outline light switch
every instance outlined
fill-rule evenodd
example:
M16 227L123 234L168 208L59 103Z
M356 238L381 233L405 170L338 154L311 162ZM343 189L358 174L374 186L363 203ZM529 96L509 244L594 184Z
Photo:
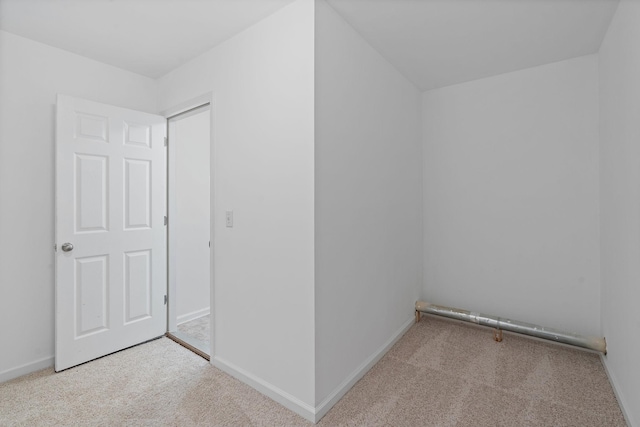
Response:
M226 211L226 227L233 227L233 211Z

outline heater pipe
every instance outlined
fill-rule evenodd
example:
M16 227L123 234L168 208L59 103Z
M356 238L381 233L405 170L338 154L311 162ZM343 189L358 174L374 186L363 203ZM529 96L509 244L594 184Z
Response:
M527 323L459 309L437 305L421 301L417 301L415 305L416 315L416 319L419 320L420 313L442 316L493 328L522 334L561 343L575 346L600 352L606 355L606 342L604 337L587 337Z

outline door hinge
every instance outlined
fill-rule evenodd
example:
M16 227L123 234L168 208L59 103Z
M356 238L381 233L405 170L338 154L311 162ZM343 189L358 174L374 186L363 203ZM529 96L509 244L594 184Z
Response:
M164 305L167 305L167 301L168 301L167 295L164 295Z
M57 252L57 244L54 244L54 251Z
M166 226L168 223L168 217L166 216L164 216L164 225Z
M168 138L166 137L164 137L164 146L167 147L168 145Z

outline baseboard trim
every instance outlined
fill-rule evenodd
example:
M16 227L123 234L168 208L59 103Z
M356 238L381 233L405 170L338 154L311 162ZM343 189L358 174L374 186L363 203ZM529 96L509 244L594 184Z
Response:
M223 359L217 356L213 357L211 363L218 368L248 385L311 422L316 423L356 384L387 352L406 332L416 320L412 316L379 348L359 366L332 392L315 408L303 402L290 394Z
M0 372L0 383L8 381L30 373L44 369L51 368L54 366L54 357L50 356L13 368Z
M211 364L248 385L306 419L312 422L316 423L315 408L307 404L286 392L256 376L229 362L216 356L212 358Z
M609 368L606 356L600 353L599 355L606 374L612 386L613 391L616 398L618 402L622 413L628 426L633 426L636 424L633 424L626 410L626 403L622 396L619 392L619 389L616 378L613 376Z
M388 351L408 330L415 322L413 315L393 334L387 342L386 342L357 368L332 392L316 407L315 414L315 418L314 422L318 422L370 369L385 355Z
M206 316L210 314L210 308L206 308L204 309L198 310L185 314L179 316L178 315L176 319L177 325L178 325L194 320L198 318Z

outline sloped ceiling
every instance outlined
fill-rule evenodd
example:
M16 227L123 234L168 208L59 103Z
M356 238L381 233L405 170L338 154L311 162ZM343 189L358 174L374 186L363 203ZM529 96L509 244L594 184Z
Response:
M327 0L330 5L383 56L420 89L426 90L597 52L617 5L617 0ZM0 29L38 41L153 78L163 75L285 6L293 0L0 0Z
M201 54L292 2L294 0L0 0L0 29L143 75L154 78L159 77Z
M329 4L378 51L414 84L423 90L445 86L597 52L618 4L617 0L328 0Z

